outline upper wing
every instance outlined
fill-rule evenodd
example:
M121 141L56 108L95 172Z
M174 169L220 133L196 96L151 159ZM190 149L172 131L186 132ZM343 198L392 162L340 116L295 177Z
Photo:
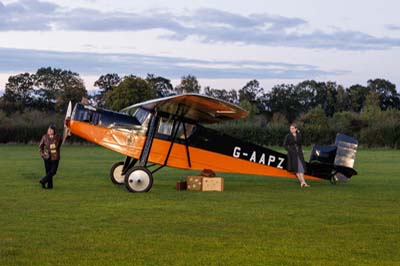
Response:
M182 116L188 119L196 121L200 123L213 123L227 120L244 118L248 116L248 112L240 107L222 100L198 94L182 94L184 95L179 95L161 98L143 102L124 108L121 112L126 112L132 109L140 107L149 111L155 111Z

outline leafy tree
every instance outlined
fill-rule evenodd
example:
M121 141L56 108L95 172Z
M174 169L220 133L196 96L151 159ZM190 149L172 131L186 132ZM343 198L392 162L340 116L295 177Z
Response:
M273 126L284 126L286 128L289 124L285 116L279 112L275 112L277 113L274 113L270 121L270 125Z
M327 116L332 117L336 110L337 99L335 98L337 97L338 85L335 83L337 82L328 82L324 84L325 90L325 91L323 95L325 96L325 100L323 102L322 106Z
M209 86L208 86L204 88L204 91L205 95L223 100L234 104L238 104L238 98L237 91L233 89L229 91L222 89L222 90L210 88Z
M249 113L248 118L252 119L253 118L258 114L259 114L259 110L254 104L250 103L247 99L242 99L244 100L241 100L239 105L244 109L248 111Z
M61 92L58 96L56 102L56 110L58 111L62 111L62 112L67 108L69 100L70 101L75 103L81 101L82 97L87 96L87 92L84 85L83 80L78 76L68 74L68 75L64 76L63 79L63 83L61 87Z
M175 90L178 94L191 93L199 93L201 88L201 87L196 77L191 75L186 75L188 76L184 76L181 78L181 82L175 89Z
M49 67L47 68L41 68L37 70L36 74L34 74L35 84L37 88L37 93L39 97L40 103L40 107L44 109L51 110L55 110L55 104L57 96L61 93L61 88L60 84L62 83L62 69L54 69Z
M34 102L34 82L32 76L28 73L22 73L14 76L10 76L6 84L5 88L5 92L3 98L4 103L8 106L7 111L9 112L17 110L22 111L27 107L32 107Z
M37 88L37 93L40 99L40 107L44 110L55 110L61 112L65 110L69 101L75 102L79 102L83 96L88 95L83 82L79 76L80 75L69 70L65 70L48 67L38 69L34 75L35 85Z
M337 95L339 89L344 90L342 86L335 83L337 82L319 82L312 80L302 82L297 85L296 96L301 103L303 112L306 112L312 108L319 106L321 106L327 116L331 116L335 113L337 106ZM344 102L340 104L345 104Z
M336 108L335 112L339 112L348 111L350 106L350 104L347 93L343 86L341 85L339 85L337 89L336 102Z
M348 110L351 111L355 112L359 112L363 109L365 102L365 100L369 92L368 88L358 84L350 86L346 91L347 96L349 103Z
M311 144L319 143L322 144L330 144L334 138L336 133L330 128L329 118L326 115L324 110L321 106L317 106L301 116L299 119L303 133L303 139L304 143Z
M362 129L360 136L361 141L367 144L368 147L382 145L386 139L390 139L394 136L388 132L384 129L388 127L394 129L392 122L385 116L390 112L381 110L380 105L380 101L378 92L371 90L366 99L366 103L361 113L361 116L366 123L366 127Z
M247 82L243 88L239 90L239 101L242 106L243 102L249 103L254 106L249 109L252 110L257 110L256 113L264 112L266 110L264 89L262 88L257 80L252 80L248 82Z
M319 127L326 127L328 124L328 119L325 114L324 111L321 106L318 106L312 109L308 112L301 116L300 120L303 124L303 126L308 125L308 124L315 125Z
M379 108L380 106L380 99L379 95L376 91L370 90L365 100L365 106L368 107L375 107Z
M237 91L233 89L232 89L228 91L227 94L226 98L228 102L230 102L234 104L239 104L239 99Z
M150 86L148 82L142 78L130 75L123 78L122 82L116 86L111 91L107 92L106 97L106 107L112 110L120 110L130 105L155 98L157 93L154 88Z
M302 112L302 106L299 100L296 96L296 89L294 85L290 84L280 84L282 85L277 85L272 88L270 92L266 94L266 107L268 111L272 114L279 112L283 114L289 122L293 122Z
M108 74L99 76L99 79L94 82L94 86L99 88L99 94L94 97L96 102L98 106L102 107L105 103L105 96L107 92L111 91L114 86L118 85L121 81L121 79L118 74L114 73L110 74L109 72Z
M252 80L247 83L246 84L243 88L239 90L239 99L242 100L247 100L254 103L264 94L264 91L262 87L261 89L259 82L256 80Z
M156 76L153 74L148 74L146 78L146 80L149 84L152 89L156 91L158 97L164 97L169 96L174 94L173 87L170 80L166 78L160 76Z
M336 112L333 116L331 121L331 125L334 129L335 132L338 132L346 134L351 136L355 136L357 138L362 128L366 126L364 121L360 115L360 113L358 113L350 111L345 111L343 112Z
M368 88L378 93L380 100L380 107L382 110L386 110L389 108L393 108L400 109L400 95L397 93L395 84L394 84L387 80L381 79L375 79L373 80L368 80Z
M375 91L371 90L369 94L368 94L365 101L365 105L362 111L361 115L364 121L366 121L368 124L370 126L384 122L382 119L383 114L384 114L380 108L380 103L379 94Z
M296 87L295 92L302 107L303 112L305 112L317 106L318 104L317 97L316 97L319 90L320 85L321 84L313 80L308 80L300 83L296 85Z
M94 86L98 87L100 90L101 94L104 94L111 90L114 87L112 86L118 85L121 81L121 79L118 74L114 73L110 74L109 72L108 74L99 76L99 79L94 82Z

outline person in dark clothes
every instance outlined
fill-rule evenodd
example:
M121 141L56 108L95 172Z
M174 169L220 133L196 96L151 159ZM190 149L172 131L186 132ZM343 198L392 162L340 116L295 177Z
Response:
M40 154L44 161L45 168L46 174L39 182L43 188L52 189L53 187L53 178L56 174L60 158L60 149L62 141L62 136L56 133L56 129L54 125L50 125L48 128L47 133L43 135L39 145ZM47 188L46 186L47 183Z
M295 123L290 124L290 133L286 135L283 146L287 151L287 170L291 172L295 173L300 183L300 187L309 187L304 178L305 164L302 147L302 137Z

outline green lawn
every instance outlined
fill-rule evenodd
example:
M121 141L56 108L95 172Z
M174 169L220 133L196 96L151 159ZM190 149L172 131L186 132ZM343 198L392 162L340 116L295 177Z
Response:
M358 150L356 168L360 173L348 183L335 186L323 181L312 181L310 189L301 189L295 180L265 177L225 174L225 189L224 193L212 192L179 192L175 190L175 182L193 172L171 169L165 169L155 174L154 186L150 192L140 194L128 193L125 187L113 185L108 177L109 167L122 156L99 147L85 146L65 146L62 151L62 159L53 190L42 190L37 182L44 170L36 146L24 146L2 145L0 149L0 265L69 265L299 265L400 265L400 152L391 150Z

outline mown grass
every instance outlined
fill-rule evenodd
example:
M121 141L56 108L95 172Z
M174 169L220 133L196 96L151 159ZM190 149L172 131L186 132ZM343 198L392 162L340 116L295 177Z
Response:
M156 173L154 185L150 192L141 194L128 193L125 188L113 185L108 178L109 167L122 156L99 147L87 146L65 146L62 151L62 159L53 190L42 190L37 181L43 174L43 166L35 146L0 146L0 265L190 265L400 265L400 152L392 150L360 150L357 155L356 168L360 173L348 183L334 186L326 182L310 182L313 187L301 190L295 180L230 174L225 174L225 189L224 193L212 192L177 192L174 183L192 172L173 169L164 169Z

